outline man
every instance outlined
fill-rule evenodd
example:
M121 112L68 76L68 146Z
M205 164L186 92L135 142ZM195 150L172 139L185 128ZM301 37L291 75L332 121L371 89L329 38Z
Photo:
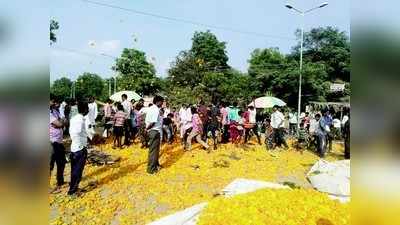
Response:
M256 109L253 107L255 106L249 106L248 109L248 121L249 125L246 125L245 123L245 144L250 138L250 131L252 130L255 135L257 136L258 144L262 145L261 144L260 136L258 132L258 129L256 121Z
M109 99L106 102L105 106L104 104L104 132L106 133L106 137L109 137L110 135L110 131L112 127L112 122L113 112L112 105L112 101L113 100Z
M283 144L285 148L288 148L288 146L284 138L284 121L285 119L283 114L279 111L279 108L276 104L273 108L273 112L271 115L271 125L273 129L274 139L274 141L277 146L281 146Z
M164 101L163 97L156 95L153 100L153 104L146 112L145 122L146 126L146 130L148 135L149 141L149 150L148 159L147 172L152 175L158 171L160 166L158 161L159 155L162 127L162 117L160 114L160 109Z
M87 115L87 120L88 118L89 122L88 124L92 126L88 128L94 128L95 126L95 121L98 115L98 109L97 105L93 96L91 96L90 98L89 96L89 100L88 109L89 111Z
M131 128L131 120L130 116L131 114L132 106L131 102L127 100L127 96L126 94L122 94L121 99L122 97L122 104L126 117L124 127L125 132L124 145L129 146L130 144Z
M291 135L295 135L296 134L297 118L297 113L292 111L293 110L289 110L289 130Z
M208 118L209 116L209 124L207 132L210 131L213 139L213 143L214 149L215 151L217 148L218 142L218 138L217 138L220 127L221 116L220 111L218 106L216 106L215 101L210 107L209 113Z
M227 108L225 103L222 103L221 106L220 111L221 119L221 123L223 131L222 138L222 143L228 143L229 141L229 130L228 113L228 108Z
M317 137L317 149L319 154L321 158L324 158L326 153L327 137L328 133L330 130L330 128L328 124L328 119L329 111L326 109L322 109L321 112L323 116L322 117L319 121L318 123L319 125L316 131Z
M59 106L59 102L52 97L51 96L50 105L50 114L49 131L50 141L52 146L52 150L50 162L50 175L56 163L57 167L57 172L56 176L57 182L57 186L52 191L52 193L56 193L60 192L61 187L64 183L64 171L66 162L65 155L65 149L63 143L63 136L64 120L62 119L58 110Z
M228 112L228 121L229 123L234 122L239 122L240 118L239 113L238 104L239 103L235 102L234 101L233 106L230 106Z
M70 187L67 195L71 195L80 194L78 191L79 184L81 180L87 156L87 141L88 137L86 127L85 117L88 113L89 110L88 105L84 102L78 102L78 114L71 118L70 128L71 144L71 156L70 154L71 162L71 176Z
M344 124L343 129L344 142L345 150L345 159L350 159L350 118L348 114L347 118L348 117Z
M88 136L91 140L92 139L95 133L95 121L98 115L98 110L97 105L93 96L92 95L89 99L89 103L88 105L89 111L87 115L86 114L87 119L86 122L88 125Z
M329 132L327 133L327 137L328 149L330 153L332 150L332 143L334 138L333 125L333 119L334 111L332 107L330 110L327 110L327 114L324 117L327 126L328 124L329 128Z
M203 100L200 100L199 106L198 107L198 111L197 109L200 118L203 125L203 129L202 133L201 138L203 141L206 140L207 135L208 121L208 110Z

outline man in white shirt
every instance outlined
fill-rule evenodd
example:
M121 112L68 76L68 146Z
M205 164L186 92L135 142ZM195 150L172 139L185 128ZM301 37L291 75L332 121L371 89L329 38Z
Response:
M98 109L97 105L93 96L92 95L89 99L88 110L90 111L87 114L88 124L89 122L90 126L89 128L95 127L95 121L98 115Z
M288 146L284 138L284 121L285 119L283 114L279 111L279 107L275 105L273 108L273 112L271 115L271 125L273 129L274 138L273 138L276 145L276 146L280 146L283 144L285 148L288 148Z
M163 97L156 95L153 99L153 104L146 112L145 123L149 141L149 152L147 170L148 173L153 174L159 170L160 166L158 159L159 157L160 144L161 140L162 124L162 115L160 115L160 109L164 101Z
M187 109L186 104L182 104L182 105L179 111L179 118L180 124L179 122L180 136L182 140L184 134L184 130L183 128L185 123L185 119L186 109Z
M126 117L124 125L125 136L124 141L124 145L128 146L130 145L131 133L132 130L131 125L131 120L130 116L132 108L132 104L131 102L127 100L127 96L126 94L122 94L122 103L121 103L124 109L125 114L126 112Z
M81 180L87 156L87 140L88 136L86 127L87 125L85 116L88 114L89 109L88 104L83 102L78 102L78 114L71 118L69 131L71 139L71 156L70 154L71 162L71 174L70 187L67 195L72 195L79 194L78 191L79 184Z
M289 114L289 126L290 134L293 135L296 133L297 121L297 113L295 112L290 111Z

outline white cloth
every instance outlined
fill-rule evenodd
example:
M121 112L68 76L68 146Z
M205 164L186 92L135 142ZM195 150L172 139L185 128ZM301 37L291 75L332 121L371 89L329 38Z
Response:
M256 122L256 111L254 108L253 110L249 109L248 112L249 110L249 123L255 124Z
M67 104L64 100L60 105L59 110L60 114L60 118L65 118L65 108Z
M317 129L318 129L319 125L318 121L314 119L311 119L310 122L309 133L312 134L316 133Z
M88 120L89 124L94 125L95 125L95 119L97 118L98 112L97 104L94 101L93 103L89 103L88 105L89 111L87 115Z
M70 121L70 126L69 131L72 143L71 144L71 152L76 152L81 150L85 147L87 146L87 136L88 138L87 130L87 126L86 119L82 114L78 114L74 116L73 116Z
M342 122L341 123L343 127L348 120L350 118L346 115L344 115L342 119Z
M166 118L167 118L168 114L172 113L170 112L172 111L168 108L164 108L164 113L163 117Z
M186 109L182 107L181 107L179 111L179 118L181 123L184 124L185 120Z
M124 111L126 114L126 118L129 119L130 117L131 112L132 108L132 105L130 101L126 100L121 103L123 107Z
M292 124L297 124L297 114L295 113L289 113L289 123Z
M271 118L271 126L274 128L279 128L284 127L284 119L285 119L283 114L279 111L275 111L277 112L272 113Z
M334 127L337 128L341 128L341 121L339 119L335 118L335 120L334 118L332 122Z
M152 106L147 109L146 112L145 123L147 128L151 123L155 123L153 127L149 130L156 130L160 132L161 134L162 130L162 118L160 115L160 110L156 105L152 105Z

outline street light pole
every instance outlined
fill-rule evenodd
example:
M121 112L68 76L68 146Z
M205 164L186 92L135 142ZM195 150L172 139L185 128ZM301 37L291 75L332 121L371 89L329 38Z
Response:
M298 104L297 123L297 136L299 136L300 121L301 107L302 79L303 50L304 32L304 20L305 14L306 14L316 9L324 7L328 5L328 4L326 1L318 6L305 11L300 10L296 8L289 4L284 5L288 8L295 11L301 15L301 31L300 50L300 57L299 76L299 83Z

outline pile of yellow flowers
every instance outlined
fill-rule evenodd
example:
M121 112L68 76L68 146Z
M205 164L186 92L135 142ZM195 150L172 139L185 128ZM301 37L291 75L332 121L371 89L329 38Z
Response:
M310 188L305 176L309 169L319 158L314 153L307 151L302 153L293 149L273 152L266 151L265 146L256 145L254 142L248 145L225 144L209 153L203 150L196 143L192 151L185 152L180 144L163 145L160 152L160 163L163 168L156 175L150 175L146 173L148 150L142 149L136 144L121 150L112 148L111 143L96 146L96 149L121 159L117 164L102 166L86 165L80 187L88 190L81 197L71 198L66 195L68 187L64 187L62 193L49 195L50 207L50 224L57 224L145 224L199 203L212 200L217 193L236 178L244 178L283 183L287 181L306 188ZM336 160L343 151L343 147L334 144L334 151L328 156L328 160ZM53 174L50 181L50 186L55 187L55 174ZM69 181L69 163L66 167L66 181Z
M198 225L221 225L225 224L236 225L323 225L341 225L350 224L350 211L349 204L343 204L336 200L332 200L325 194L309 189L264 189L247 194L238 195L231 198L220 197L215 199L210 202L200 216Z

